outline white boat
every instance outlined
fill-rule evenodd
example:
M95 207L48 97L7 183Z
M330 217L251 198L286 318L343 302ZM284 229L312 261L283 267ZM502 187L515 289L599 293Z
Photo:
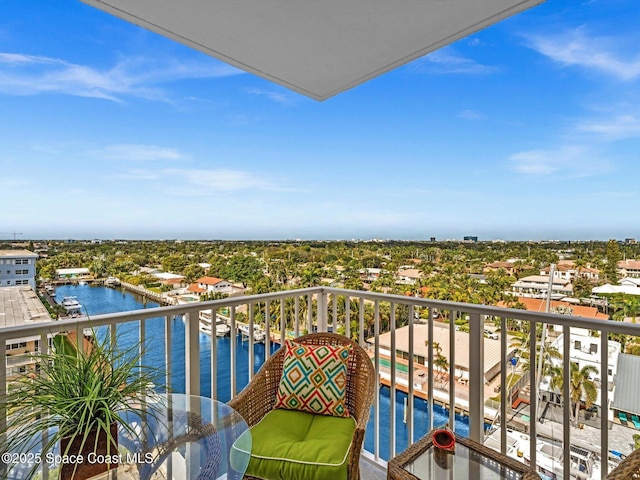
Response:
M120 282L118 278L111 276L109 276L104 282L105 286L112 287L119 286L120 284Z
M82 308L82 306L74 296L64 296L61 305L65 308L67 315L80 315Z
M265 341L265 334L264 330L257 325L253 325L253 336L254 342L260 343ZM249 325L245 324L239 324L238 329L241 333L243 337L249 337Z
M561 442L539 435L536 441L536 471L543 480L560 480L564 478L564 451ZM576 445L572 443L570 447L570 478L577 480L601 480L601 464L599 455L595 453L593 446ZM530 436L524 433L507 430L507 438L506 453L509 456L530 466ZM485 439L485 446L500 452L500 429L498 428Z
M199 325L200 331L206 334L211 335L212 331L212 324L211 315L210 311L200 311L199 314ZM217 337L223 337L229 334L230 328L222 317L216 316L216 324L215 328Z

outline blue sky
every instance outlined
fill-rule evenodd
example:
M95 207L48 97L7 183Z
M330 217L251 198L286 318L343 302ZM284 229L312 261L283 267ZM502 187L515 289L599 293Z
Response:
M346 239L356 238L455 239L474 234L485 240L592 239L640 237L639 193L640 165L640 2L633 0L552 0L323 102L317 102L73 0L1 0L0 15L0 188L5 202L0 211L0 238L13 238L11 232L23 233L17 238Z

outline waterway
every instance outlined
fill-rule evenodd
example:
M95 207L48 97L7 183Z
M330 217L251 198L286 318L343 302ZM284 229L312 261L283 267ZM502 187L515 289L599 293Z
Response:
M59 302L66 296L75 296L83 308L83 312L89 316L158 307L159 305L142 297L120 289L86 285L67 285L57 287L55 296ZM237 368L236 383L239 391L248 383L248 344L239 336L233 341L229 337L217 338L217 398L222 401L228 401L231 397L231 385L230 370L226 367L229 362L231 348L235 343ZM185 393L185 371L184 367L185 335L184 323L181 318L172 319L172 392ZM164 353L164 317L157 317L147 321L145 326L147 338L144 359L145 363L162 369L166 368ZM379 393L380 416L379 437L380 456L387 461L390 455L390 388L382 387ZM211 337L200 332L201 372L201 395L211 396ZM404 417L406 394L397 390L395 395L396 443L396 450L399 454L408 446L408 427L403 421ZM427 401L414 397L414 440L427 433L429 422ZM118 338L125 346L138 343L138 332L137 321L118 327ZM448 420L448 411L439 405L434 405L434 426L444 425ZM469 429L467 417L456 415L455 429L458 434L468 437ZM265 349L264 344L254 344L254 363L256 371L264 361ZM374 449L373 414L366 431L365 449L373 453Z

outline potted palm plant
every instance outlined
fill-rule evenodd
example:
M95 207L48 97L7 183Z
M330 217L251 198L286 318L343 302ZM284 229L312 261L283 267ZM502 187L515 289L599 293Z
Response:
M61 480L83 480L118 466L117 425L135 434L122 416L125 411L135 411L153 416L158 397L155 388L161 376L159 370L141 364L141 352L139 343L125 348L107 334L99 335L93 332L78 343L66 335L55 335L51 350L38 356L37 373L27 373L9 386L6 398L0 399L7 416L6 426L0 434L5 441L0 443L0 453L23 453L32 451L36 442L42 441L42 448L37 457L42 464L52 455L57 445L61 460L57 478ZM39 467L36 463L27 478L32 478Z

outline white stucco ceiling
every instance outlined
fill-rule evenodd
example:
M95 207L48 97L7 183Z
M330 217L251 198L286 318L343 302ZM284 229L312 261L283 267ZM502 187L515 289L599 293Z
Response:
M545 0L198 0L81 0L86 3L133 23L192 47L239 68L263 77L314 99L323 100L346 90L521 11L539 4Z

